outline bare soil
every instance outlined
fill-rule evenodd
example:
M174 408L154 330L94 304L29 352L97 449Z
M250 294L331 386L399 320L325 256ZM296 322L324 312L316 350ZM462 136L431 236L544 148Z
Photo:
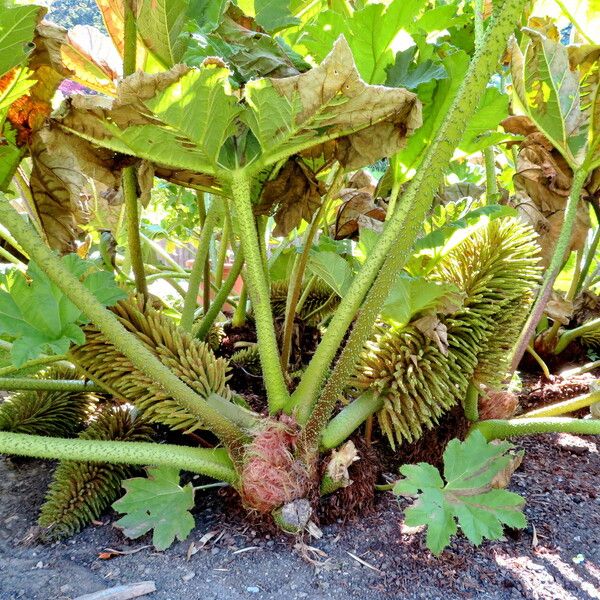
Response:
M302 543L290 536L263 533L243 520L238 513L227 514L221 491L199 495L195 514L197 526L189 539L160 554L152 549L147 538L128 542L113 525L114 513L69 540L51 545L36 545L28 542L53 466L51 462L0 460L0 600L73 599L80 595L133 581L154 580L158 591L147 597L156 600L320 599L360 599L383 598L406 599L585 599L600 598L600 459L598 439L560 434L525 438L520 442L527 452L522 466L514 477L510 488L526 496L529 530L509 533L504 541L486 543L475 549L460 537L437 559L425 549L423 532L409 530L403 523L402 508L390 493L378 493L376 510L361 519L324 526L322 540L305 538ZM109 548L134 553L103 560L99 556ZM186 559L191 543L200 550Z

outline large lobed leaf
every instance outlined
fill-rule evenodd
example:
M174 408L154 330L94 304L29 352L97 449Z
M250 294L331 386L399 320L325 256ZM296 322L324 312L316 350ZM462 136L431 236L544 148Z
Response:
M31 262L26 275L16 270L4 277L6 290L0 289L0 334L10 336L14 341L11 352L13 363L18 366L45 353L65 354L71 343L80 344L85 343L85 337L79 326L85 322L82 313L62 292L35 263ZM91 262L82 260L74 253L61 258L64 267L81 280L83 285L94 294L99 301L108 307L126 296L115 283L112 273L98 270Z
M115 100L75 97L61 120L62 126L98 145L120 152L146 158L172 168L215 174L255 161L257 169L309 148L319 148L324 142L335 140L333 154L346 168L353 169L395 152L402 146L407 135L421 124L420 105L415 95L405 90L366 85L359 77L347 42L341 37L321 65L305 73L282 79L263 78L251 81L243 90L243 103L230 88L227 69L214 64L192 70L180 65L167 72L153 75L137 73L122 81Z
M114 524L121 528L127 537L135 539L153 529L153 544L157 550L166 550L177 538L183 541L194 527L195 523L190 511L194 505L194 490L191 482L181 488L179 481L179 470L168 467L147 467L148 478L137 477L123 482L126 494L112 505L115 510L126 514Z
M527 522L521 510L525 500L516 494L503 489L497 489L499 475L505 475L514 457L507 453L513 447L507 442L489 443L480 432L473 432L463 443L456 439L450 441L444 453L444 480L436 468L426 463L404 466L399 470L405 478L396 483L393 493L404 496L417 496L417 500L406 512L406 523L410 526L427 525L426 545L435 554L440 554L450 542L451 536L457 532L457 524L472 543L478 546L484 538L497 539L502 536L502 524L517 528L524 528Z
M36 24L43 9L39 6L34 5L24 6L9 6L7 0L0 0L0 77L15 67L21 65L33 48L31 44Z
M511 66L515 101L557 150L562 154L572 168L587 162L591 168L600 164L600 53L596 46L568 47L561 44L558 32L554 26L540 28L530 27L523 29L530 39L524 53L514 41L511 45Z

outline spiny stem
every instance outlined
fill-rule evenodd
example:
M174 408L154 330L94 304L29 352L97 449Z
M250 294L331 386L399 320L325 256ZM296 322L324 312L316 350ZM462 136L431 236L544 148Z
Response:
M55 356L45 356L30 360L19 366L11 365L1 368L0 369L0 378L10 374L24 370L42 366L62 361L67 361L68 357L65 355L59 355Z
M222 231L215 269L215 284L220 287L222 283L224 266L227 257L227 253L230 235L230 219L225 218Z
M188 287L185 298L180 325L184 330L190 332L193 326L194 314L197 304L197 298L199 293L202 276L206 277L206 270L205 268L209 250L211 238L218 219L217 203L213 202L206 217L202 230L194 262L188 283ZM210 276L207 284L210 285Z
M184 383L132 334L128 332L113 313L100 304L94 295L71 273L64 266L60 260L41 240L35 231L7 201L0 201L0 219L37 264L57 286L98 328L112 344L130 360L134 366L158 383L182 406L202 419L206 425L210 429L234 452L242 446L244 437L241 431L229 421L207 404L205 400Z
M133 165L123 169L122 178L122 183L127 222L127 234L128 250L137 291L145 296L149 295L148 291L141 248L138 198L137 193L137 180L136 169ZM134 73L136 69L137 43L137 28L134 14L130 2L125 1L123 5L124 11L124 27L123 76L126 77Z
M544 418L523 418L507 420L491 420L481 421L473 426L471 431L479 431L485 436L487 440L502 439L526 435L532 435L544 433L569 433L583 435L600 435L600 419L579 419L560 417L548 417Z
M132 442L58 438L24 434L0 432L0 453L46 459L55 459L75 461L113 463L117 464L166 466L206 475L229 483L235 486L238 482L238 477L226 450L220 449L195 448L168 444L159 444L144 442Z
M317 448L321 429L325 426L340 394L354 371L355 362L371 332L376 318L394 280L405 264L440 181L460 140L468 122L483 96L488 81L522 10L525 0L506 0L492 18L481 45L475 53L463 82L434 140L429 147L416 175L409 184L400 204L386 225L376 247L363 266L337 310L329 327L293 395L298 407L298 418L301 423L307 423L301 443ZM358 317L349 339L317 404L313 409L326 373L352 321L358 312ZM375 279L374 284L365 302L361 304Z
M226 279L222 284L208 310L204 315L197 330L194 331L196 339L204 340L227 299L234 286L236 281L240 274L244 261L244 257L243 250L239 249L236 254L235 259L230 272Z
M315 237L321 223L322 218L326 213L332 199L338 191L343 177L343 170L338 167L328 190L305 235L302 252L296 259L288 291L286 302L284 330L281 353L281 364L283 370L286 374L290 357L293 328L298 303L302 289L302 285L311 248Z
M147 297L148 292L141 246L139 227L139 210L137 192L137 179L135 167L131 166L123 169L122 179L123 193L125 202L127 219L127 236L128 250L137 291Z
M246 273L245 282L248 286L255 317L258 341L258 346L264 380L268 398L270 412L275 413L284 407L289 397L281 367L270 300L270 291L267 279L250 198L250 182L248 176L242 170L234 173L231 182L232 195L237 214L242 244L246 261Z
M600 391L594 391L587 394L582 395L560 402L548 406L533 410L519 416L519 418L524 418L551 417L566 414L589 406L600 401Z
M78 380L56 380L32 378L10 377L0 377L0 390L8 391L29 390L67 391L80 392L103 392L104 390L93 382Z
M571 189L565 209L563 224L549 266L546 271L542 284L528 318L524 326L514 352L511 367L512 371L516 370L527 348L552 292L553 285L561 269L568 249L576 219L577 209L583 186L587 177L587 171L586 167L580 167L574 173Z

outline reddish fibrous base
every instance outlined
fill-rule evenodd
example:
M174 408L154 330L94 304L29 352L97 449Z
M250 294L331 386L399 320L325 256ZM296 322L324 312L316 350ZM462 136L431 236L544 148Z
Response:
M248 508L267 513L295 499L303 497L307 494L309 478L305 466L293 456L298 432L297 426L293 418L284 415L278 420L270 421L255 437L246 450L246 458L242 473L242 495L244 503Z

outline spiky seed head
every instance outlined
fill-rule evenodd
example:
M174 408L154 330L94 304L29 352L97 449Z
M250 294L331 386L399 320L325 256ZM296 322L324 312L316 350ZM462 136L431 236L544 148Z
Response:
M130 466L93 462L83 462L61 461L54 474L38 519L39 525L44 528L42 536L48 540L58 539L74 534L100 516L119 496L122 480L132 475L136 468ZM108 406L98 414L90 426L79 435L80 439L95 440L134 441L151 441L152 432L146 420L140 416L134 408L122 406L118 407Z

